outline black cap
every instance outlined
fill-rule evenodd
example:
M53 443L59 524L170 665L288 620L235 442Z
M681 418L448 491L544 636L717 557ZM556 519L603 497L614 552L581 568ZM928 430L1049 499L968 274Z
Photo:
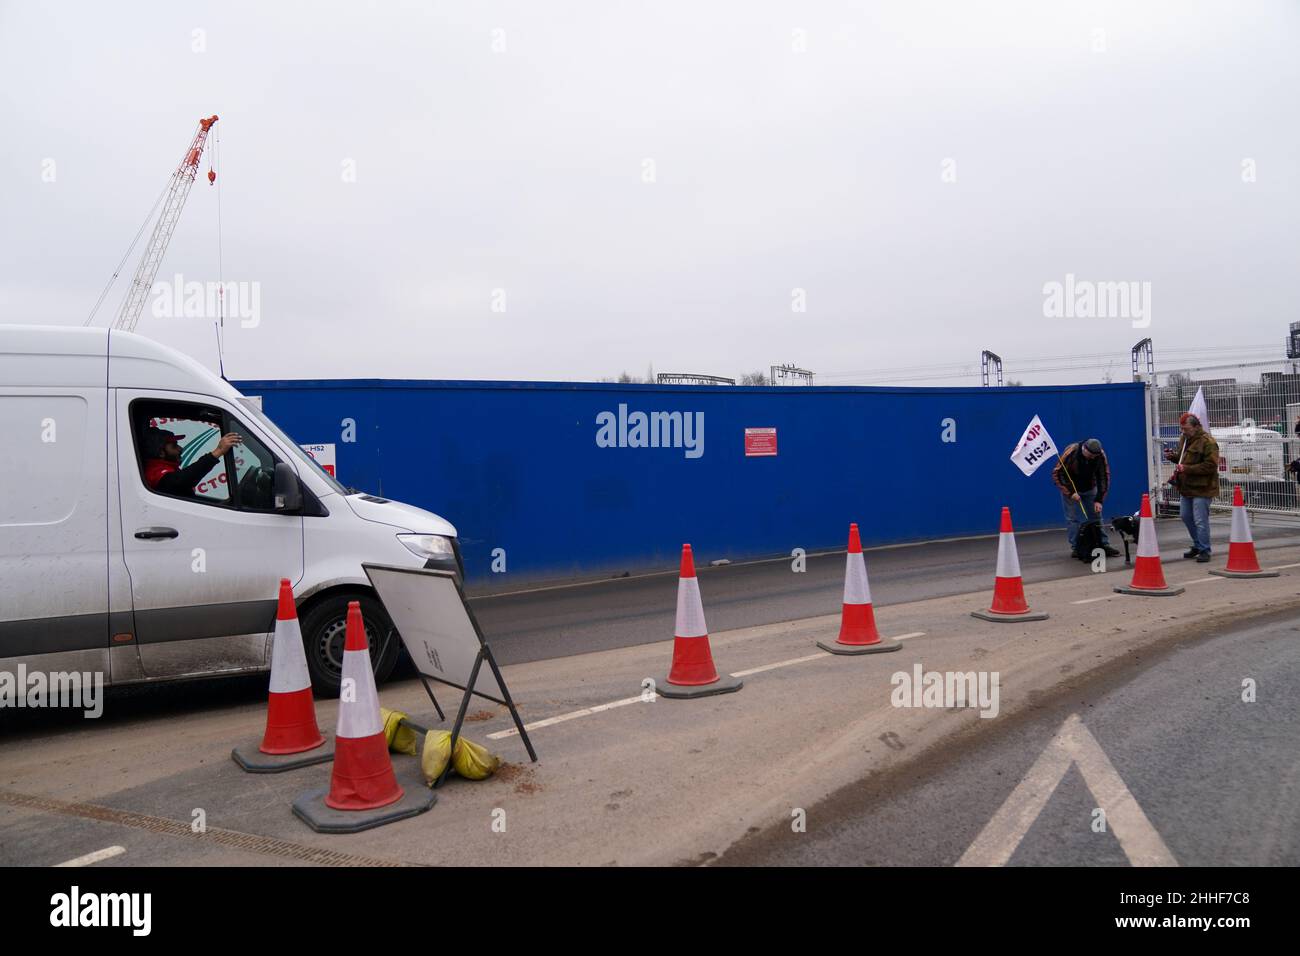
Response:
M169 442L178 441L186 436L151 426L145 433L142 442L142 446L146 457L155 458L160 456L164 448Z

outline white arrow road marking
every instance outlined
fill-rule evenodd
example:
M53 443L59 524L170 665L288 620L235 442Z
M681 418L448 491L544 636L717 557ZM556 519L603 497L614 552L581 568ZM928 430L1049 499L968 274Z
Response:
M1176 860L1121 778L1113 765L1078 715L1074 714L1068 718L1037 760L958 862L958 866L1004 866L1017 848L1072 764L1078 767L1086 785L1106 815L1106 821L1133 866L1178 866Z
M112 846L57 864L56 867L83 867L126 853L125 848L121 846Z

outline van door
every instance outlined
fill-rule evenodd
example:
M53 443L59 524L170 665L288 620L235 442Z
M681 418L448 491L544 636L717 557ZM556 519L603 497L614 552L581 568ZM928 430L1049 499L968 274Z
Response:
M267 668L280 578L299 582L303 573L303 516L274 511L271 487L276 462L287 461L297 470L295 461L239 418L235 406L205 396L118 389L116 400L119 423L118 468L122 517L122 549L131 580L135 629L142 666L147 679ZM201 463L223 433L238 432L245 440L205 470ZM183 470L195 479L192 489L162 491L160 472ZM180 448L179 461L166 460L162 442L168 432Z
M0 386L0 670L12 675L41 673L51 682L54 674L77 672L108 680L110 635L106 579L108 571L105 455L108 389L84 387L54 388ZM15 687L19 695L26 695L26 685Z

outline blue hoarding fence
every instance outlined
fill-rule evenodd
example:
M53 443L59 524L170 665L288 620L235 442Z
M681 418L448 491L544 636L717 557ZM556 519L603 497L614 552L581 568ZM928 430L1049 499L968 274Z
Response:
M1009 459L1014 446L1032 417L1038 414L1059 447L1093 436L1102 440L1113 470L1107 515L1134 512L1147 485L1145 396L1143 384L986 388L751 387L468 381L349 380L235 382L243 394L260 396L266 413L299 443L334 444L338 477L344 484L434 511L458 527L468 580L481 585L674 568L683 542L691 542L700 561L749 559L844 547L849 521L859 522L864 546L996 533L1001 506L1011 506L1017 529L1061 527L1065 521L1049 462L1027 479Z

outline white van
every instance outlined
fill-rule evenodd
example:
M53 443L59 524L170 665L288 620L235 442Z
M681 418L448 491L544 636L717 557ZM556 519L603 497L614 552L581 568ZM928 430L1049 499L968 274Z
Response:
M1285 481L1286 475L1285 437L1273 430L1261 427L1234 427L1215 427L1211 433L1219 447L1220 457L1220 478L1232 482L1262 480Z
M100 329L0 325L0 670L100 672L112 685L246 672L269 669L279 581L292 581L313 685L323 694L338 694L347 602L360 600L378 679L389 676L401 645L362 570L362 561L462 571L454 526L435 514L386 499L347 491L237 390L188 357L136 334ZM205 454L228 432L237 432L244 441L217 459Z

